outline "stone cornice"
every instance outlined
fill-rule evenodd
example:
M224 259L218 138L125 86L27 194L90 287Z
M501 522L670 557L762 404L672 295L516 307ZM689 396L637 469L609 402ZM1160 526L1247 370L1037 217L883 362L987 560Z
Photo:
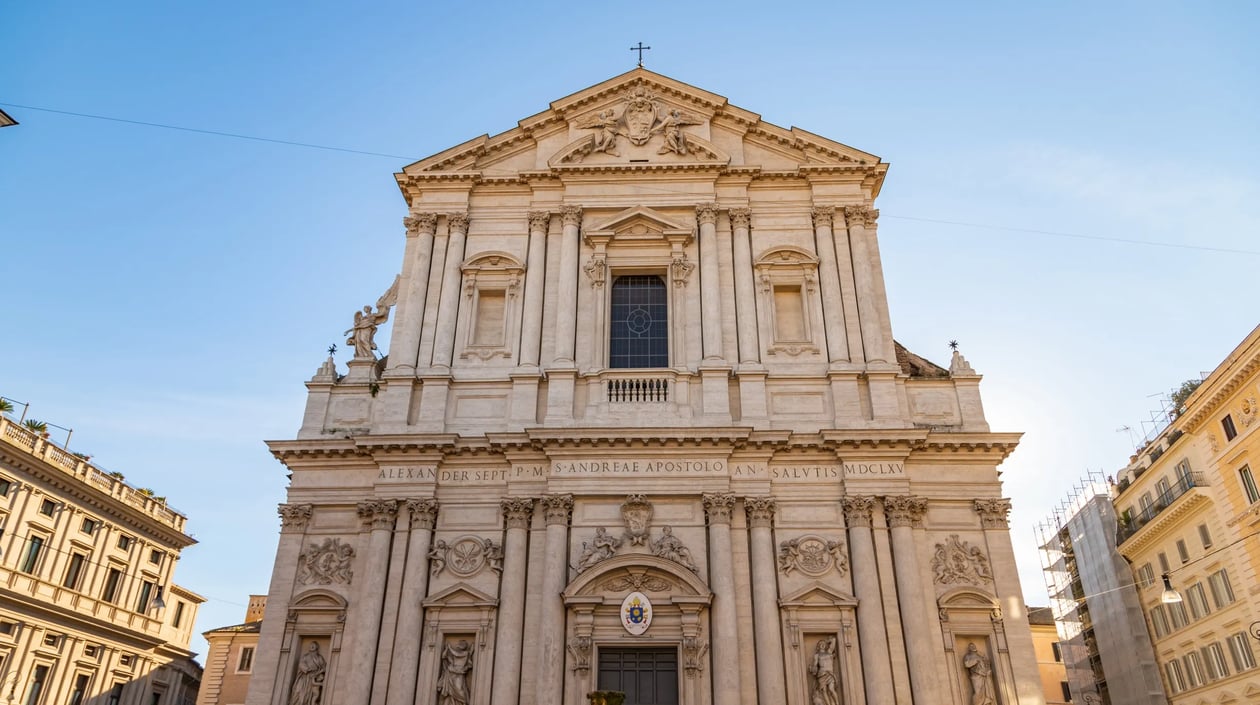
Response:
M526 432L540 450L568 448L623 448L627 449L656 448L697 448L709 443L727 444L747 440L752 434L752 429L744 427L701 427L697 428L623 428L617 429L595 428L581 428L531 429Z
M1183 424L1188 431L1197 431L1206 420L1218 414L1226 401L1260 371L1260 341L1253 345L1249 356L1236 361L1228 359L1221 367L1225 367L1231 363L1236 366L1232 373L1218 377L1215 370L1188 401Z

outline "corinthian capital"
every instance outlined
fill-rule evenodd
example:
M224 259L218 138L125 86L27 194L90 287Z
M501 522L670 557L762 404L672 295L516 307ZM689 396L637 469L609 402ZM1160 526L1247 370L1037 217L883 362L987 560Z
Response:
M409 515L410 524L412 528L434 529L439 504L435 498L422 498L406 500L405 505Z
M422 233L432 235L436 231L437 213L417 212L403 218L403 222L408 234L414 236Z
M736 497L731 493L704 493L702 497L702 502L707 515L709 524L730 524Z
M282 531L304 531L312 514L312 505L308 504L280 504L278 507L278 513L282 521Z
M541 501L544 511L544 517L547 525L558 524L568 525L574 502L572 494L551 494L542 496Z
M1011 509L1011 500L1002 498L994 499L978 499L974 501L975 510L980 515L983 528L1003 529L1008 528L1008 516Z
M533 515L534 499L527 497L514 497L501 500L500 504L505 520L506 528L510 529L515 528L528 529Z
M467 233L469 222L469 216L467 212L455 212L447 214L448 223L448 227L451 232Z
M732 229L749 229L751 212L749 208L733 208L728 211Z
M894 528L899 527L920 526L927 507L927 499L922 497L906 496L884 496L883 501L885 513L890 527Z
M696 206L697 218L698 223L702 225L712 225L716 223L717 215L717 206L713 203L701 203Z
M748 520L751 527L772 527L776 506L775 498L770 496L748 497L743 500Z
M812 208L811 213L814 229L825 228L829 229L833 227L835 208L830 206L816 206Z
M538 210L536 211L529 211L527 217L528 217L529 227L531 232L539 232L546 233L549 228L552 212L544 210Z
M875 226L879 213L878 209L872 208L866 205L851 205L844 208L845 219L850 227L871 227Z
M387 530L392 529L398 506L397 500L368 500L357 503L357 512L361 521L373 530Z
M875 498L871 496L850 495L841 498L842 507L846 518L846 522L849 527L871 527L872 515L875 505Z
M581 206L575 205L565 205L561 207L561 214L564 226L581 227L583 211Z

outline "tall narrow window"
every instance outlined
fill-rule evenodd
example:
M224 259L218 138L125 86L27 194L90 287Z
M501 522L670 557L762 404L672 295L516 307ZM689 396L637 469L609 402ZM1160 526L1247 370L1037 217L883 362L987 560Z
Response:
M20 570L26 573L33 573L37 570L44 546L45 542L45 538L37 535L33 535L29 537L26 551L23 555Z
M780 285L773 288L775 335L775 340L788 342L803 341L807 340L807 332L804 303L801 286L784 286Z
M82 705L90 682L90 676L86 674L81 673L76 675L69 705Z
M177 628L181 627L184 610L184 603L181 601L177 601L172 622L173 627Z
M1239 632L1230 636L1228 640L1232 657L1236 671L1249 670L1257 665L1251 645L1251 635L1246 632Z
M1248 465L1244 465L1239 470L1240 482L1249 504L1252 504L1260 501L1260 490L1258 490L1254 477Z
M1235 597L1226 569L1221 569L1209 576L1209 586L1216 608L1220 609L1235 601Z
M1191 613L1196 620L1208 615L1211 611L1207 598L1206 593L1201 582L1197 582L1188 587L1186 592L1190 607Z
M111 566L108 571L102 597L105 602L114 603L118 600L119 596L122 577L122 570Z
M252 664L254 657L255 647L244 646L240 650L236 672L239 673L248 673L252 672Z
M1189 562L1190 558L1187 545L1184 539L1177 539L1175 543L1181 563L1185 564Z
M49 671L49 666L42 665L36 665L33 671L32 678L25 705L39 705L44 687L48 677Z
M1226 440L1229 441L1237 436L1237 431L1233 420L1231 414L1227 414L1221 419L1221 423Z
M123 684L119 683L115 683L112 687L108 696L107 705L119 705L123 691Z
M66 588L71 589L77 589L82 575L82 571L86 561L85 555L80 553L72 553L62 585Z
M611 292L609 366L614 369L639 368L662 368L669 366L668 343L668 311L667 290L661 277L652 275L630 275L617 277L612 286Z
M1211 534L1207 525L1201 523L1198 527L1198 531L1203 548L1210 548L1213 542L1212 541Z
M155 583L151 581L145 580L142 582L139 597L137 601L136 611L143 614L148 612L151 605L151 600L155 587Z
M502 290L481 290L477 298L477 313L474 328L473 344L479 346L501 346L504 342L505 316L506 312L506 292Z

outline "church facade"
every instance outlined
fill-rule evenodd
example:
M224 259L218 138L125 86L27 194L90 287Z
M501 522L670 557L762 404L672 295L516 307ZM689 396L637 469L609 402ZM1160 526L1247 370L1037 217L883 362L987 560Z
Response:
M709 92L640 68L557 101L503 134L475 139L406 167L396 178L409 208L401 273L376 304L355 315L348 342L356 354L343 374L330 357L313 378L298 438L268 444L292 474L248 705L579 705L594 691L622 691L628 705L1040 705L1044 704L997 471L1020 435L990 431L979 396L980 377L956 351L948 370L904 350L892 337L877 241L877 198L888 167L878 157L799 129L777 127ZM392 325L388 355L378 361L373 335Z

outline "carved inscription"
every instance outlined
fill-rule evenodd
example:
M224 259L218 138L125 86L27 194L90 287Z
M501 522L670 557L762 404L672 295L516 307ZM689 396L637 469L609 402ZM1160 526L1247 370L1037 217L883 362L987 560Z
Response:
M845 463L843 467L845 478L863 478L891 476L901 476L905 474L904 463L876 463Z
M653 460L635 460L556 461L552 463L551 472L552 476L596 476L619 475L705 475L726 474L727 464L721 460L695 460L687 459Z

